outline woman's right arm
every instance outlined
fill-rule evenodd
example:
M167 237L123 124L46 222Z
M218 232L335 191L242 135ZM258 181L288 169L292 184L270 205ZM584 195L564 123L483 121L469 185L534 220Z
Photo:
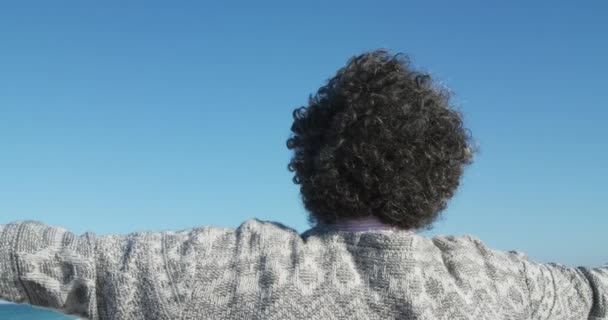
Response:
M558 263L540 263L531 261L526 258L521 260L523 273L529 294L529 302L531 319L566 319L568 315L585 315L590 320L608 320L608 263L601 267L594 268L584 267L570 268Z
M523 259L522 264L524 274L530 295L530 303L532 319L549 319L560 318L565 314L588 314L588 320L608 319L608 263L601 267L594 268L584 267L570 268L558 263L539 263Z
M595 268L583 267L571 268L558 263L541 263L532 261L523 253L519 251L504 251L491 248L486 245L476 236L468 235L463 237L443 236L433 236L434 243L443 251L442 259L448 259L451 268L463 268L457 274L464 275L474 274L475 281L483 283L491 282L503 301L497 301L505 306L501 309L512 311L514 303L522 302L521 306L525 319L536 320L544 319L559 320L608 320L608 262L603 266Z

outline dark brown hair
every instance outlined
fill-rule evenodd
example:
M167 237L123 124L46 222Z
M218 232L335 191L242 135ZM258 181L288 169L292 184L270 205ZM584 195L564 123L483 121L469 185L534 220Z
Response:
M474 151L470 144L470 132L464 128L461 113L450 108L450 93L432 83L431 75L411 69L408 57L403 54L390 54L385 50L377 50L353 57L314 95L310 96L308 105L293 110L292 136L287 140L287 147L295 151L287 169L294 173L293 182L301 185L300 190L304 206L310 213L308 220L311 225L334 223L343 218L353 218L372 215L386 223L408 229L430 228L432 223L445 207L459 185L464 166L471 163Z

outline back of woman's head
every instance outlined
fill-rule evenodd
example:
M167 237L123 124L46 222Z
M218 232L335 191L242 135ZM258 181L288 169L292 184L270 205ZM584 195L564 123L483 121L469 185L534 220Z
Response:
M430 75L411 69L409 61L404 54L391 55L383 49L355 56L309 99L308 106L295 109L293 115L292 135L287 141L287 147L295 151L287 169L295 173L293 182L301 185L300 190L304 206L310 213L308 219L310 224L330 224L345 219L372 215L389 224L407 229L429 228L457 189L464 167L472 162L473 150L469 131L463 127L461 114L451 108L448 92L433 83Z

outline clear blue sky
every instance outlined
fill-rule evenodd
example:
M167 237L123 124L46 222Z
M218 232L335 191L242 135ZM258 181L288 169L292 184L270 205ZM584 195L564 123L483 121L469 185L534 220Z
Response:
M309 228L298 190L286 168L291 154L284 144L290 133L292 109L305 104L308 97L354 54L381 47L408 53L416 66L430 72L455 92L455 100L481 149L473 165L467 169L461 187L433 231L423 234L474 234L495 249L523 251L536 261L595 266L608 261L608 142L608 95L606 75L608 70L608 6L605 1L584 3L571 1L521 2L440 2L372 1L228 2L205 4L201 1L116 1L112 3L88 1L16 1L0 5L0 223L32 218L76 232L123 233L144 230L182 229L200 225L235 227L249 218L279 221L301 232Z

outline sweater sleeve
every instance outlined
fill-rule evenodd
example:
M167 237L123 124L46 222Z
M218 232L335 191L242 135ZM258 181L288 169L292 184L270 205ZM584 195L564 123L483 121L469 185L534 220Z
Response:
M539 319L564 320L568 319L587 320L608 320L608 264L597 268L579 267L574 269L558 263L541 263L532 261L523 252L512 250L507 252L490 248L475 236L467 235L470 243L464 241L458 244L465 250L457 251L463 255L476 251L479 256L477 260L484 262L484 267L480 270L492 270L491 281L500 281L507 284L503 288L510 288L512 283L522 287L522 291L526 297L523 299L526 310L527 319L535 320ZM499 273L495 270L511 270L512 265L517 274L516 278L511 279L508 272ZM477 279L485 273L477 273ZM512 292L518 292L515 288Z
M530 303L532 319L561 319L565 315L583 315L590 320L608 320L608 263L601 267L594 268L584 267L570 268L558 263L542 263L534 262L524 259L522 263L524 273L530 296Z
M204 251L201 233L209 233L205 228L196 228L180 231L136 232L125 235L110 235L98 236L89 232L78 236L64 228L51 226L35 221L19 221L0 226L0 299L48 308L63 313L90 319L178 319L183 306L189 302L198 253ZM212 230L221 235L220 230Z
M94 314L96 307L95 284L96 280L95 259L95 236L90 232L78 237L62 228L47 226L37 221L18 221L5 225L0 225L0 299L18 303L26 303L55 310L63 313L87 317Z

